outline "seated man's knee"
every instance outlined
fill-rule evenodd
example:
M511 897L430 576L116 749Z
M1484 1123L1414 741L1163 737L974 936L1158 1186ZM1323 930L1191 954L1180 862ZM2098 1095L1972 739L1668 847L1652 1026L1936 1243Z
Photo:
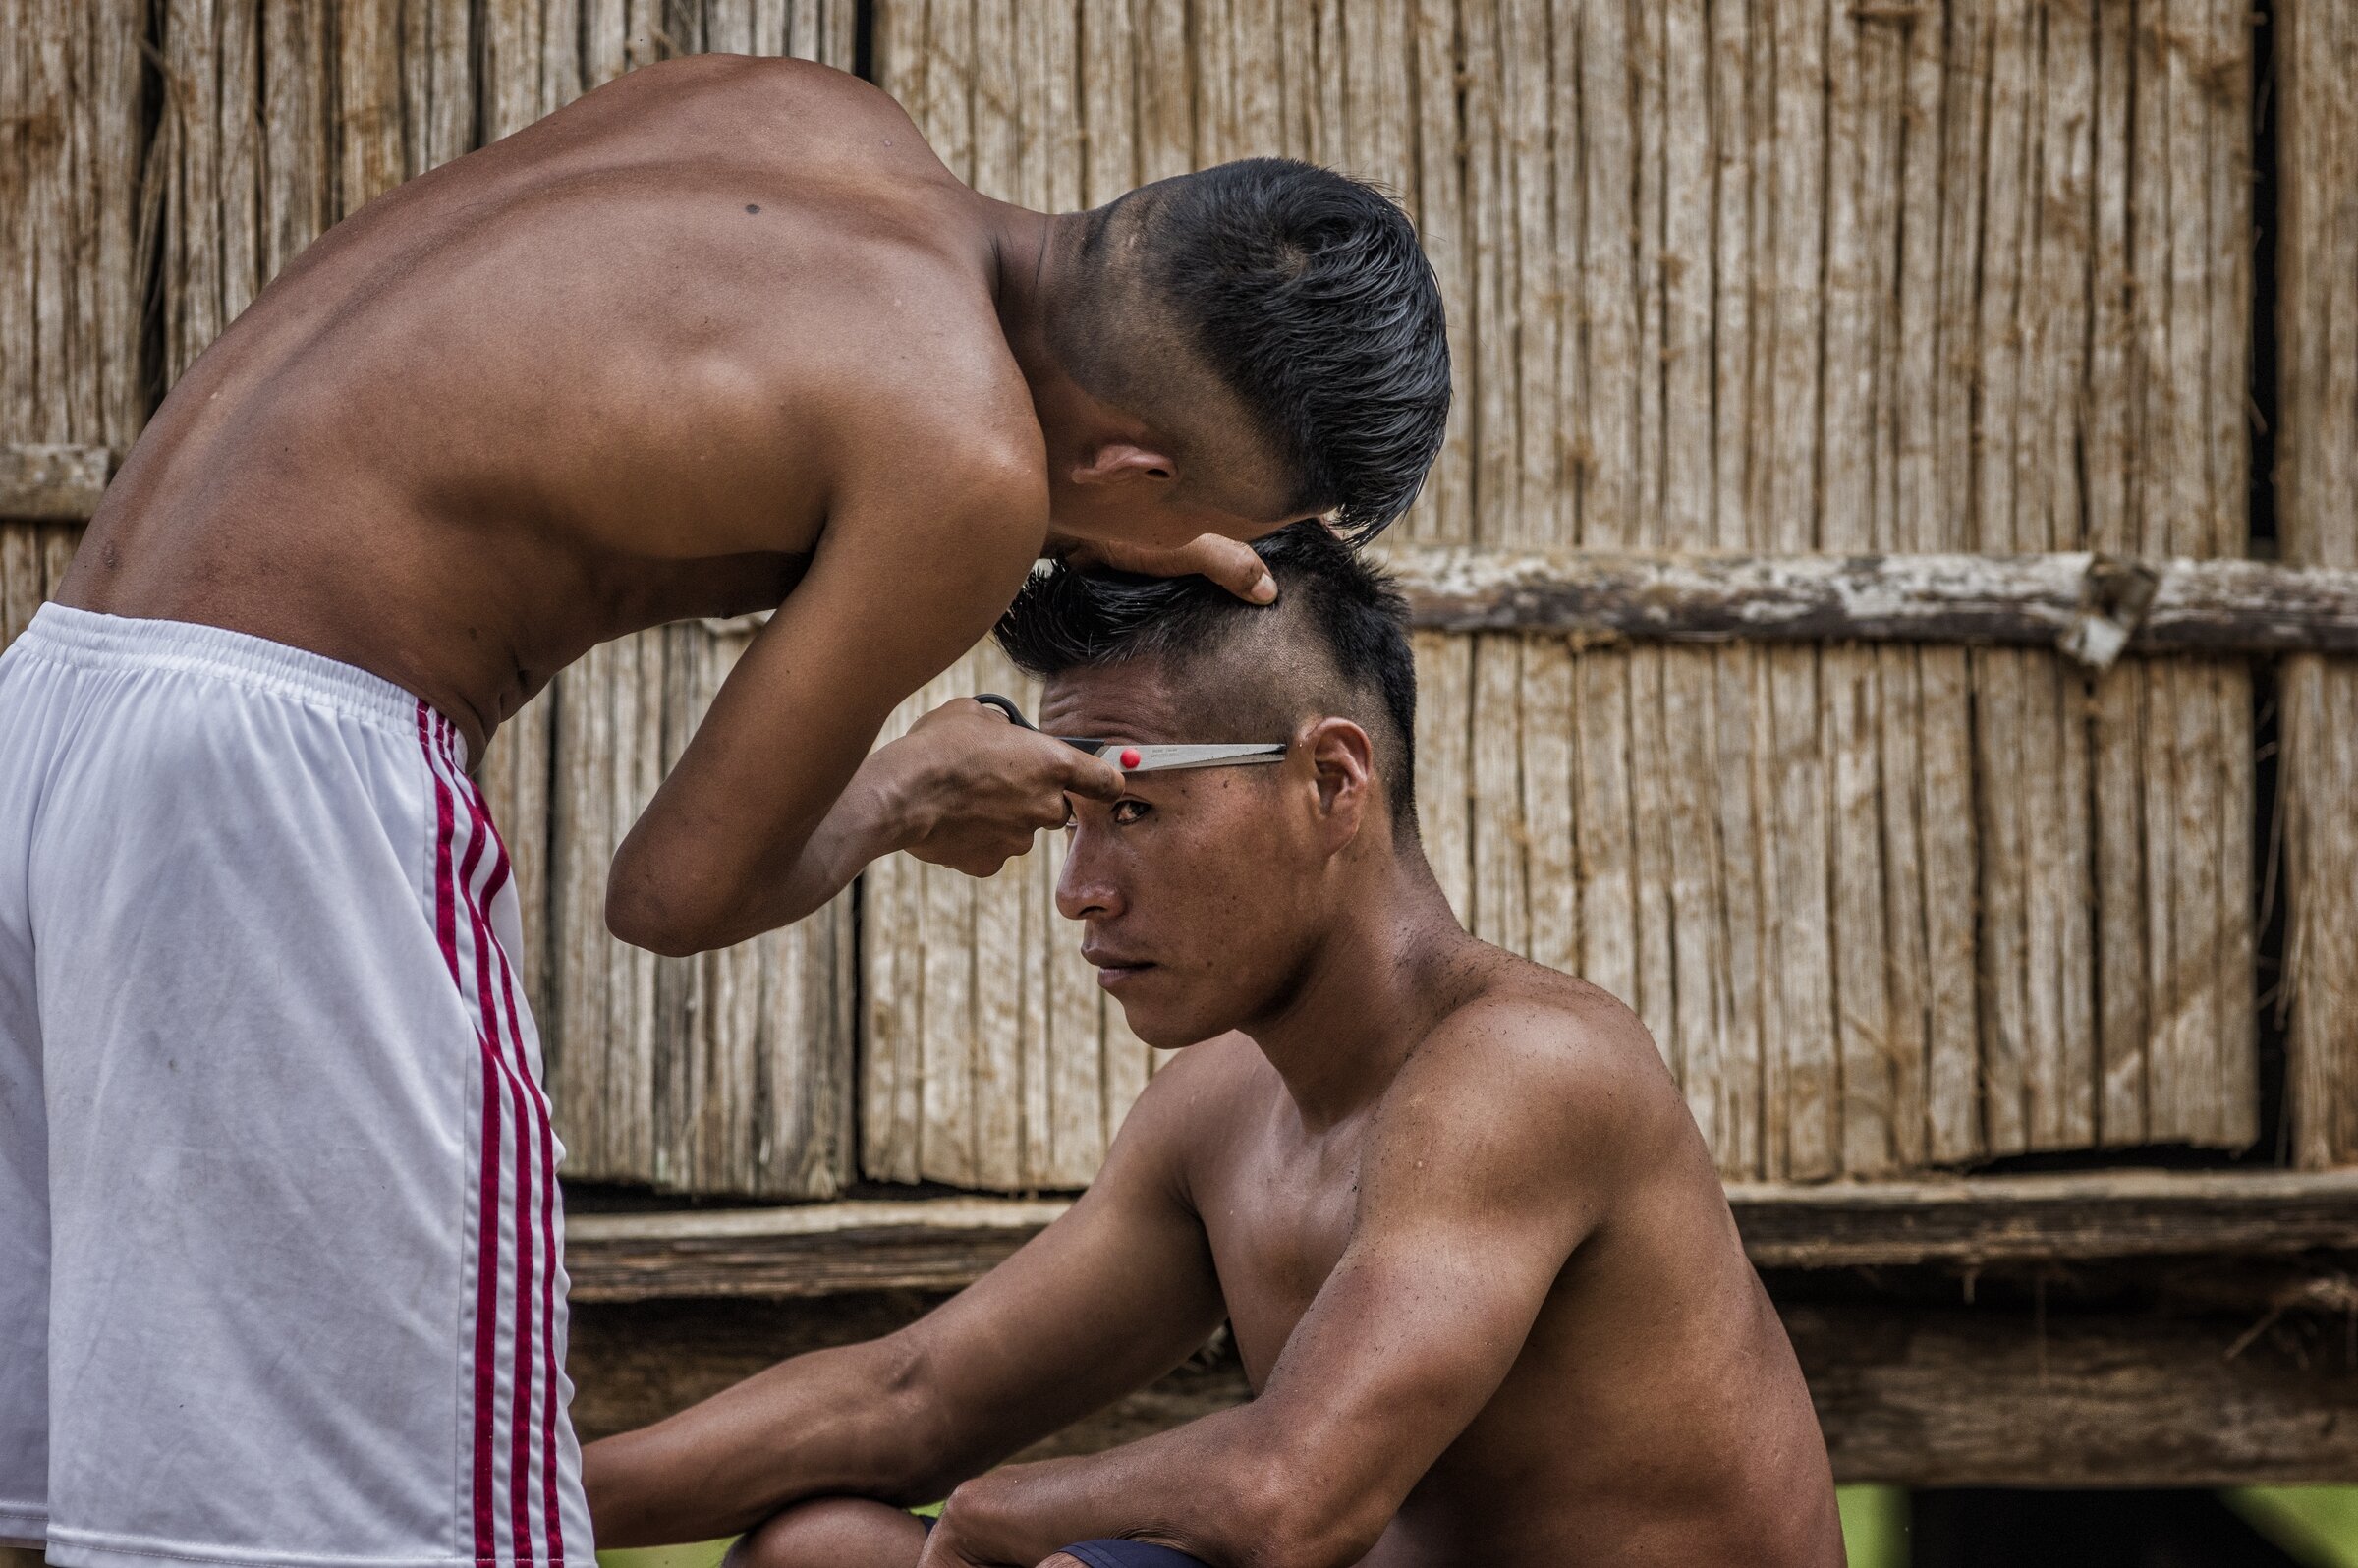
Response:
M829 1496L788 1506L741 1539L731 1549L723 1568L909 1568L922 1555L925 1524L904 1510L868 1499Z

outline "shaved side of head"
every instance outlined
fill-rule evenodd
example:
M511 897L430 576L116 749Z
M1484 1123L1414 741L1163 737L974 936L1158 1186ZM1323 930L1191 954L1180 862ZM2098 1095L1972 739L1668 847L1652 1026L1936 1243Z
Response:
M1406 604L1390 581L1315 520L1280 529L1254 545L1279 586L1274 605L1251 605L1204 578L1149 578L1058 564L1032 578L994 629L997 642L1016 666L1040 679L1110 664L1151 663L1165 690L1204 719L1195 740L1255 742L1289 736L1306 720L1330 716L1350 719L1369 734L1395 826L1413 836L1416 829L1414 749L1416 688Z
M1448 346L1438 286L1406 215L1375 188L1332 171L1287 159L1258 157L1156 182L1083 216L1070 258L1071 284L1049 325L1049 345L1070 375L1095 396L1139 418L1199 457L1247 454L1254 483L1289 501L1276 515L1330 512L1343 534L1362 542L1395 520L1414 500L1441 444L1451 393Z

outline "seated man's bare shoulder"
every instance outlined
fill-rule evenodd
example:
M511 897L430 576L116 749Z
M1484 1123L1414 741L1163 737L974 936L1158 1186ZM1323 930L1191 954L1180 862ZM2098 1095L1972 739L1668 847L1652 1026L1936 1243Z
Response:
M1248 1110L1282 1092L1282 1084L1257 1045L1243 1034L1232 1032L1180 1049L1163 1058L1123 1123L1121 1138L1135 1143L1184 1184L1186 1177L1226 1159Z
M1446 1149L1466 1181L1540 1184L1579 1215L1583 1231L1599 1222L1636 1156L1692 1127L1677 1089L1645 1026L1628 1007L1595 984L1509 958L1490 980L1445 1016L1417 1047L1384 1098L1379 1148Z

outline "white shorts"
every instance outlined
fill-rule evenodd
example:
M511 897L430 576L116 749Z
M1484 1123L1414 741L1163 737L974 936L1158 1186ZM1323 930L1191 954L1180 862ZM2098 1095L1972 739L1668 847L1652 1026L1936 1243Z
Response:
M47 605L0 661L0 1540L43 1548L55 1564L153 1568L152 1562L402 1568L594 1561L568 1407L557 1146L540 1087L538 1040L509 965L519 926L509 864L450 725L395 685L319 656L217 628L97 615Z

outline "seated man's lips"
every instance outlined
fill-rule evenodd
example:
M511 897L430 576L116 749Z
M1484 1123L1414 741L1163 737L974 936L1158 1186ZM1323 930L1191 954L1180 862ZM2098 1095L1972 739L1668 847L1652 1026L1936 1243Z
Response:
M1087 962L1098 970L1097 982L1102 986L1110 986L1152 966L1150 961L1084 948L1082 955Z

